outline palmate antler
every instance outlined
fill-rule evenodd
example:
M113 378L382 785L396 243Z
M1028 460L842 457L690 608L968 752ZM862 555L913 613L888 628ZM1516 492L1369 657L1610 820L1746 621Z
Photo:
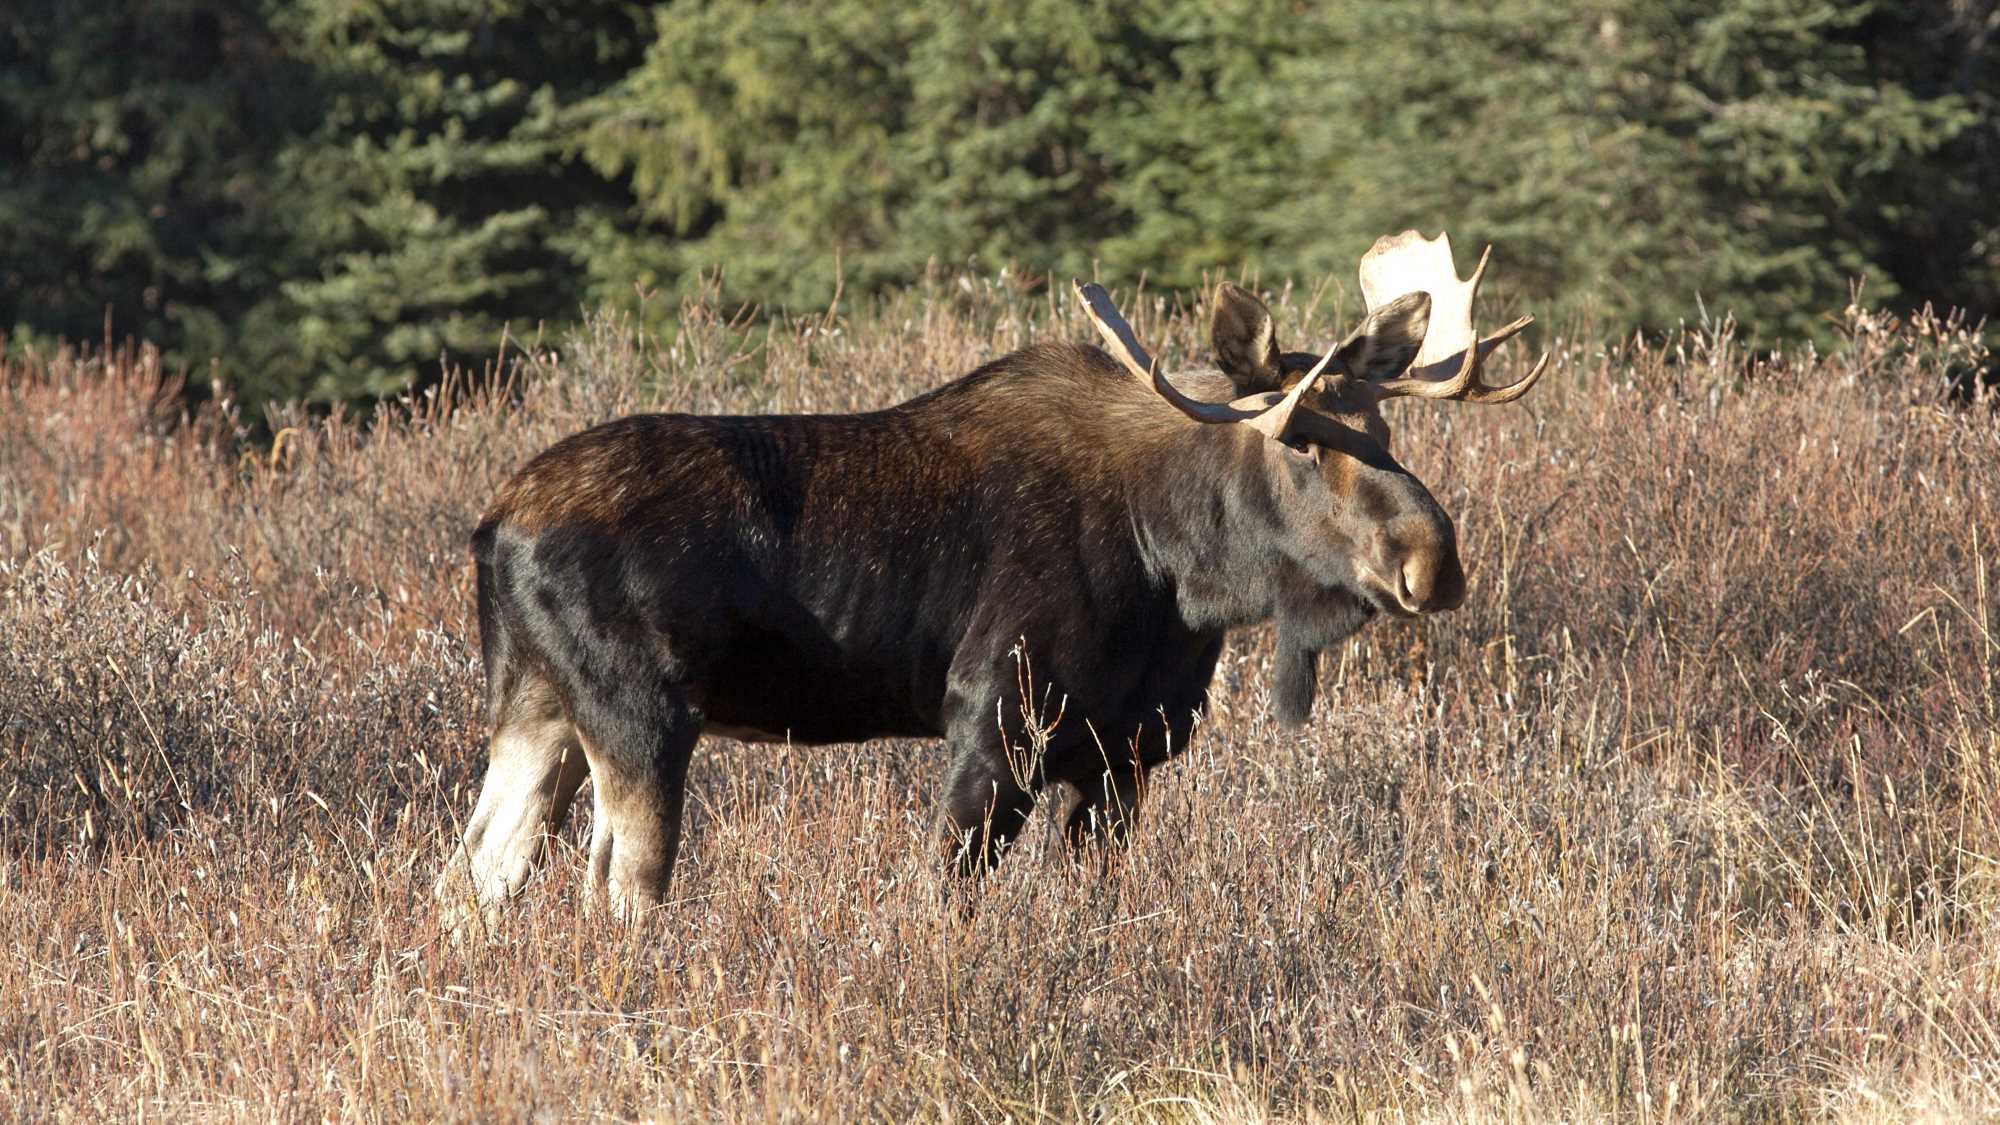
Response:
M1432 301L1429 327L1422 346L1407 374L1372 384L1381 399L1401 396L1456 400L1481 404L1502 404L1518 399L1530 389L1546 368L1548 355L1542 355L1526 377L1506 387L1492 387L1480 378L1484 357L1533 322L1533 316L1523 316L1487 338L1477 339L1471 311L1492 250L1488 246L1469 280L1458 279L1447 233L1428 240L1412 229L1378 239L1362 259L1359 274L1365 305L1371 312L1397 298L1415 291L1429 292Z
M1482 340L1476 336L1471 312L1491 254L1487 247L1469 280L1457 277L1447 234L1427 240L1413 229L1377 240L1360 262L1360 283L1370 315L1415 291L1429 294L1428 327L1416 356L1404 375L1364 383L1378 398L1413 397L1483 404L1504 404L1522 397L1546 370L1548 355L1543 353L1526 377L1505 387L1490 386L1480 377L1485 357L1534 321L1525 315ZM1187 416L1208 423L1245 423L1281 441L1301 401L1350 341L1335 343L1287 393L1264 392L1225 403L1200 402L1186 396L1168 380L1100 285L1076 281L1076 294L1112 356Z

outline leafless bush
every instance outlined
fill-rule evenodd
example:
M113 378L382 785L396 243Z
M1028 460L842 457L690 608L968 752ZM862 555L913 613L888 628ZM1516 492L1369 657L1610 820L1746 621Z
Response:
M943 277L861 313L763 325L689 303L671 340L600 320L558 348L523 348L495 378L458 380L367 418L274 415L278 445L252 444L225 400L185 412L149 354L63 355L0 370L0 1075L10 1116L357 1117L1079 1118L1943 1118L2000 1113L2000 610L1995 603L2000 437L1990 412L1953 406L1949 373L1986 360L1962 323L1847 315L1847 343L1834 354L1745 355L1722 324L1602 351L1552 339L1563 369L1515 409L1393 406L1399 454L1458 518L1472 589L1464 610L1415 626L1375 625L1339 654L1312 726L1287 732L1264 716L1269 636L1232 642L1196 745L1151 791L1131 852L1104 872L1068 864L1048 831L1033 835L961 916L940 868L933 748L900 742L813 752L711 744L699 758L677 902L640 924L614 923L586 901L577 827L487 946L445 943L426 890L468 805L482 739L464 535L503 475L555 437L631 409L842 410L892 403L1034 338L1088 335L1063 306L1010 280ZM1201 352L1201 323L1175 297L1122 302L1170 359ZM1332 302L1285 293L1277 307L1291 337L1327 338Z

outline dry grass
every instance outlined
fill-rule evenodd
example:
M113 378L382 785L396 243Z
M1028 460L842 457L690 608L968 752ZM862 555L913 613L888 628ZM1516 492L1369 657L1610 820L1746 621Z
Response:
M1069 866L1043 823L961 917L936 861L938 749L925 743L782 751L709 743L695 765L692 832L670 908L630 926L589 908L574 824L554 862L489 941L454 950L427 892L479 772L478 668L463 537L496 483L534 449L587 423L634 409L833 409L890 402L1036 337L1088 334L1069 313L994 283L941 281L861 317L766 327L723 324L697 304L675 342L636 339L613 324L522 363L503 388L430 394L375 420L277 418L281 451L251 446L224 405L184 418L147 355L55 356L0 373L0 1114L8 1117L962 1119L1949 1119L2000 1114L2000 496L2000 427L1987 409L1948 409L1941 390L1972 344L1948 324L1893 325L1855 312L1841 353L1750 361L1721 330L1609 353L1567 348L1551 381L1517 409L1392 406L1400 453L1458 517L1473 588L1465 610L1416 627L1375 625L1347 648L1309 729L1277 729L1264 714L1268 635L1233 641L1198 745L1159 781L1132 854L1104 878ZM1186 356L1199 336L1190 316L1149 299L1133 311L1142 335ZM1325 338L1325 312L1287 301L1280 320Z

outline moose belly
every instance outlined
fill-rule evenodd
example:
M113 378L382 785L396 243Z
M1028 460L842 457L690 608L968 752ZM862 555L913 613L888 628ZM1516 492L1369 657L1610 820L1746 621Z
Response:
M746 646L715 666L700 700L705 733L752 742L786 742L805 744L856 742L883 737L927 737L939 735L935 722L926 722L895 688L895 675L878 669L857 669L778 646Z

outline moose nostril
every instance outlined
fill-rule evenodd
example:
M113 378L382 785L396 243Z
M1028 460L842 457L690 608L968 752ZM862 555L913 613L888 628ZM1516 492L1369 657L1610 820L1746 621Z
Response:
M1420 559L1413 558L1405 562L1399 573L1399 597L1403 605L1413 611L1420 611L1424 606L1425 597L1429 591L1429 572Z

